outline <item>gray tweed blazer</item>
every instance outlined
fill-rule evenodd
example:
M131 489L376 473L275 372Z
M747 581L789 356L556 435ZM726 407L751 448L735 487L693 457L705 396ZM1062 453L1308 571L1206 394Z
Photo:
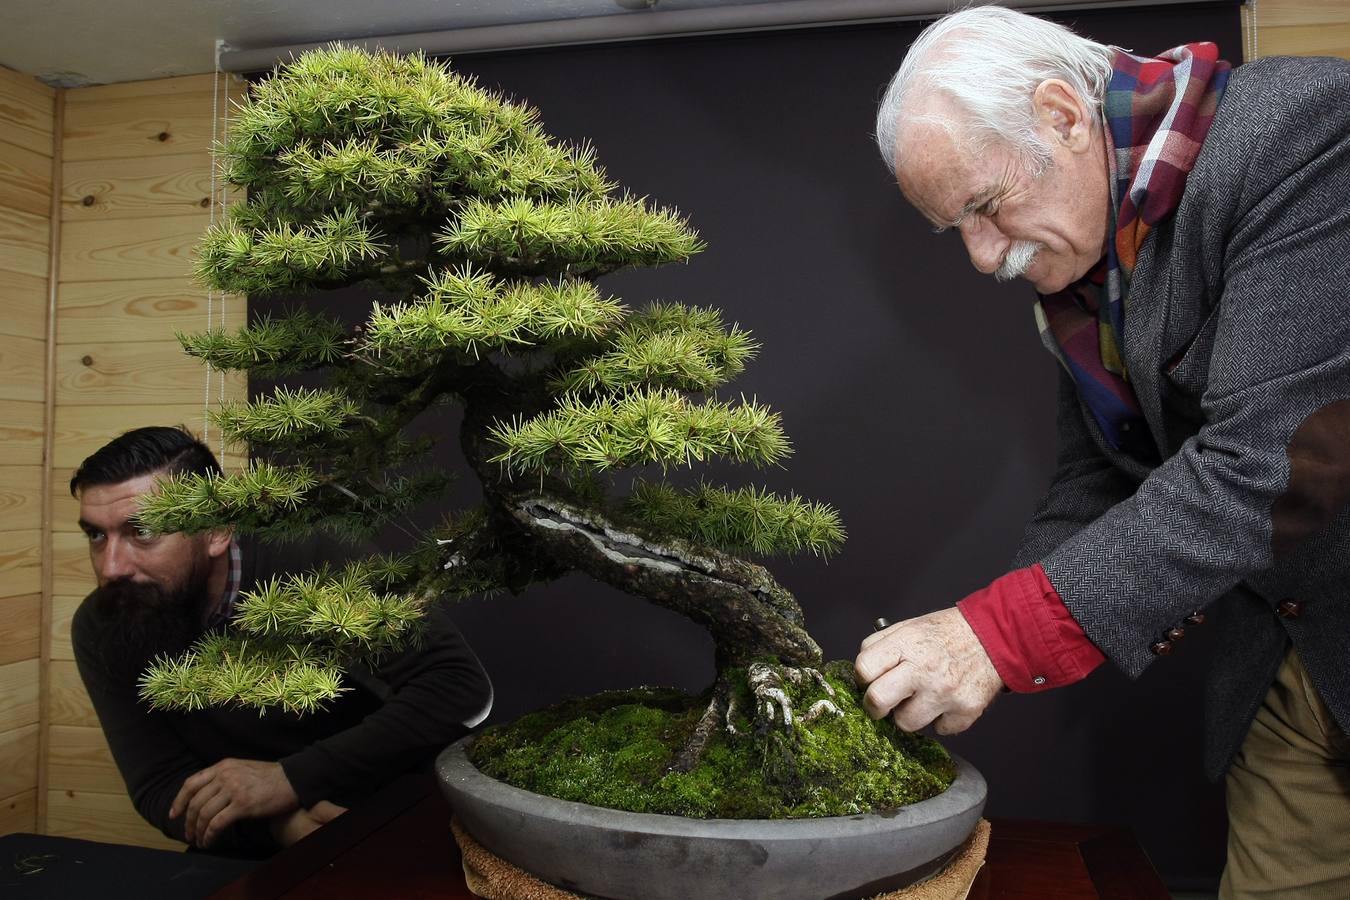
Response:
M1039 561L1076 620L1099 648L1133 678L1167 651L1163 635L1195 610L1207 610L1219 643L1207 684L1205 772L1216 779L1229 767L1291 641L1340 727L1350 730L1350 309L1350 61L1271 57L1235 69L1175 216L1145 239L1132 281L1126 314L1125 357L1161 463L1147 465L1110 447L1062 372L1058 422L1060 448L1055 479L1026 531L1016 566Z

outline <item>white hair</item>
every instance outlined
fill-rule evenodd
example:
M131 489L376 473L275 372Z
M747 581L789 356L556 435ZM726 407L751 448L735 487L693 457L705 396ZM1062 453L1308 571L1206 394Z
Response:
M976 6L947 15L926 28L914 42L883 96L877 116L877 141L886 164L893 172L900 121L934 123L978 150L992 142L1005 142L1020 154L1028 169L1039 174L1050 160L1050 149L1039 133L1033 99L1035 88L1048 78L1066 81L1088 107L1095 128L1099 122L1099 113L1112 72L1113 48L1082 37L1061 25L998 6ZM914 93L946 95L960 111L958 120L931 114L906 114Z

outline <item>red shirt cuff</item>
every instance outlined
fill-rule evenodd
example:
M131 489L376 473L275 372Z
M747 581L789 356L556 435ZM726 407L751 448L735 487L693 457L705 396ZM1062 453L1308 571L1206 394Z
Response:
M1104 660L1104 656L1091 642L1069 612L1039 563L1007 574L959 602L958 607L980 641L1006 686L1016 692L1036 692L1073 683L1084 678Z

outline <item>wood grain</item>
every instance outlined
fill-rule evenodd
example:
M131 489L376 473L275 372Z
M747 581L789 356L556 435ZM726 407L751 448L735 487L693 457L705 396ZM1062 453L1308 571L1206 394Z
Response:
M73 648L71 641L71 624L75 613L85 596L53 595L50 601L50 626L51 630L50 641L50 659L74 661Z
M38 723L39 661L37 658L0 665L0 732Z
M35 723L0 733L0 796L9 797L35 788L37 784L38 766L38 725Z
M54 99L55 91L30 76L0 66L0 132L8 142L50 157L53 149Z
M63 224L60 257L60 282L158 278L187 278L191 276L193 247L210 221L204 209L197 214L125 221L98 221L68 222Z
M38 215L7 207L0 207L0 270L11 271L37 278L45 279L48 273L48 257L50 241L50 221L48 215Z
M0 630L0 665L38 658L40 650L41 612L41 594L36 593L12 597L0 597L0 622L3 626Z
M177 341L103 344L59 344L57 350L57 403L64 405L84 405L127 404L150 399L162 404L186 404L201 401L204 395L207 374L204 364L184 352ZM225 390L228 397L242 397L246 392L246 375L238 372L225 373ZM213 398L219 390L220 372L212 377Z
M88 456L118 435L130 429L153 425L184 425L198 435L202 433L203 407L200 395L196 403L162 405L149 403L99 406L74 406L60 405L56 408L53 459L53 467L75 469ZM213 433L210 447L219 455L218 434Z
M203 210L209 210L212 186L212 158L208 152L193 154L178 154L147 158L73 161L64 164L62 180L62 222L93 221L198 214Z
M68 487L70 479L74 472L73 468L53 469L52 480L52 504L51 521L52 531L61 532L78 533L79 501L70 495Z
M52 171L53 166L49 148L47 153L40 153L0 139L0 206L17 209L48 219L51 211ZM6 134L8 130L0 126L0 135Z
M53 726L61 725L99 727L97 716L73 661L54 660L49 663L49 698L48 723Z
M175 850L184 850L184 845L165 837L141 818L126 793L109 793L67 790L48 790L46 833L62 836L138 846Z
M41 527L41 486L42 468L38 466L0 466L0 531L30 529L36 531Z
M43 444L43 421L44 411L42 403L27 401L9 401L0 399L0 465L38 465L42 464Z
M11 597L28 595L41 592L41 560L39 532L34 530L0 532L0 597Z
M0 318L0 334L11 335L45 341L48 298L47 278L11 271L0 271L0 308L5 312Z
M69 161L131 157L153 157L210 151L212 135L213 96L208 84L206 91L134 96L97 102L72 102L67 105L63 136L63 156ZM76 95L83 89L74 89L67 96Z
M66 103L68 108L83 105L102 104L113 101L124 101L140 98L160 98L180 96L187 94L211 94L215 81L215 74L200 74L198 75L178 76L75 88L66 91ZM236 86L232 89L238 94L242 82L236 77L222 74L221 79L228 80Z
M65 283L58 290L57 334L58 344L82 341L110 343L152 340L171 340L178 331L189 333L206 330L208 306L206 291L187 278ZM219 327L223 303L227 328L235 329L246 321L247 299L239 295L217 295L212 298L210 327Z
M30 790L0 800L0 835L15 833L33 833L37 832L36 813L36 790Z
M1350 26L1315 24L1292 26L1269 26L1259 23L1257 34L1257 48L1260 56L1290 55L1297 56L1334 56L1350 59ZM1263 18L1266 11L1264 5L1259 8L1259 18Z
M53 595L84 596L94 589L96 582L91 568L87 538L81 532L51 532L51 582Z
M45 341L11 336L5 336L0 341L0 399L18 401L41 402L44 398L45 376Z
M52 726L49 732L48 783L51 788L59 790L90 791L114 794L125 792L125 786L102 731L95 727L67 726Z

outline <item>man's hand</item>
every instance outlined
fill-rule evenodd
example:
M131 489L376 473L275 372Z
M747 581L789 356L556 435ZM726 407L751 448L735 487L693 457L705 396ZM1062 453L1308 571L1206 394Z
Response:
M938 734L956 734L970 727L1004 686L982 645L958 609L952 607L899 623L865 638L854 666L860 684L869 685L863 701L869 715L878 719L890 713L896 725L906 731L917 731L932 722Z
M291 812L273 817L269 824L274 838L280 846L287 848L348 810L328 801L320 801L308 809L297 809Z
M298 798L279 763L227 758L187 778L168 811L171 819L186 814L185 833L188 842L201 847L209 847L225 828L242 819L269 817L295 810L298 805Z

